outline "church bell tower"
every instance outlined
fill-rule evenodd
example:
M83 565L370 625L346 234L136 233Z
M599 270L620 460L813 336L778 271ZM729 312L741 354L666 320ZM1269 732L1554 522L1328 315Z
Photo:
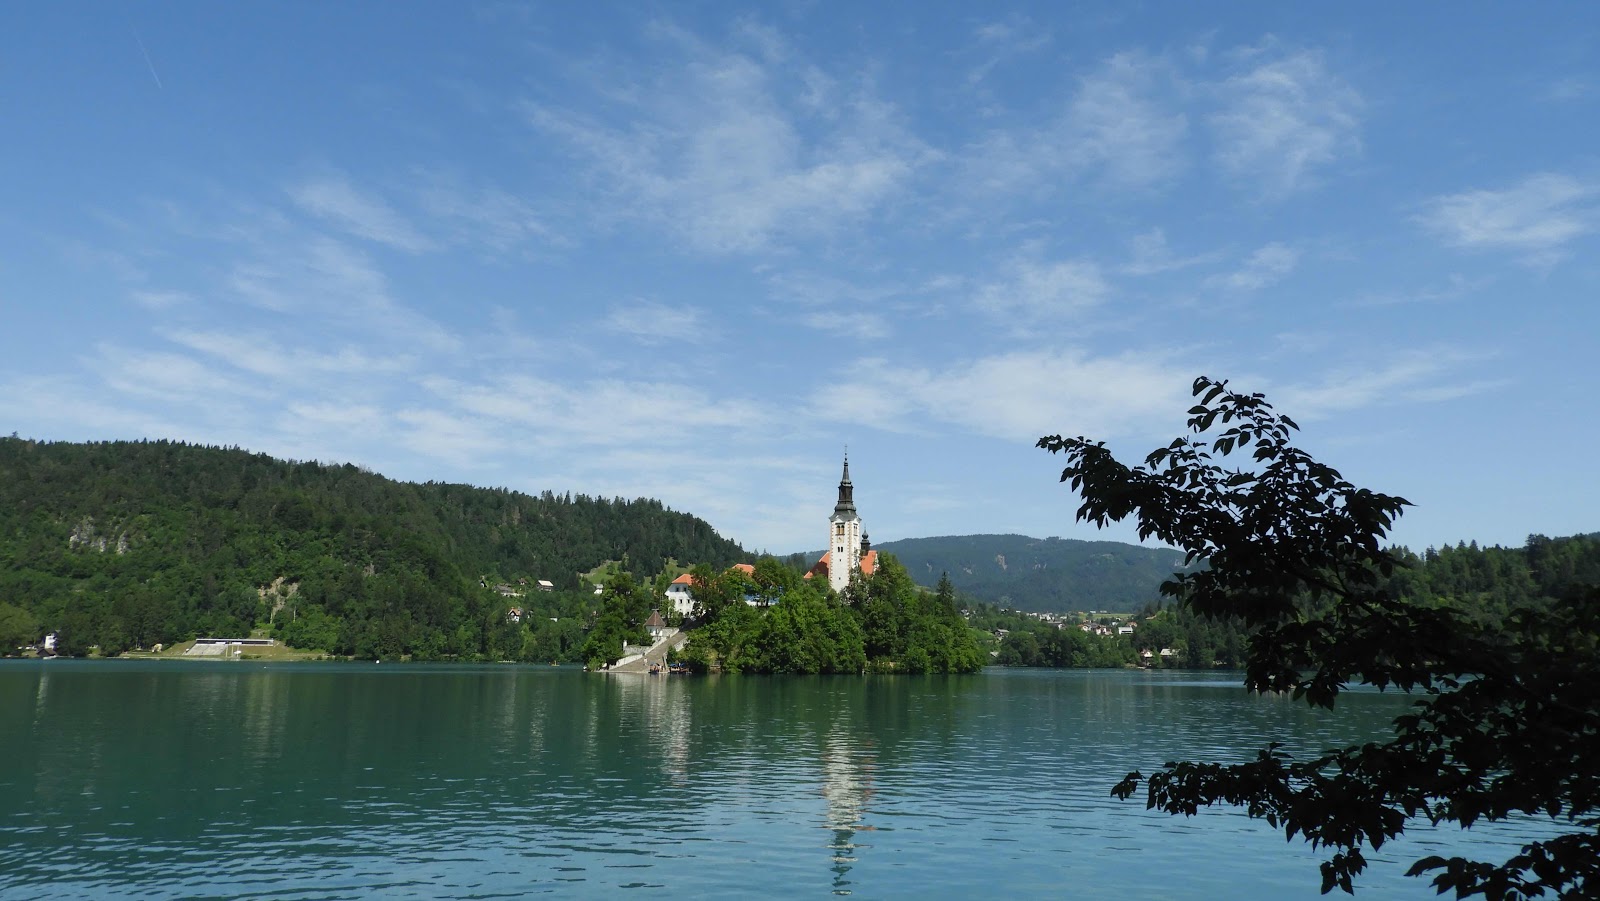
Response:
M838 499L833 513L829 519L829 560L828 571L830 587L836 592L843 592L848 585L852 574L860 567L862 536L862 524L853 502L853 486L851 482L846 452L841 481L838 487Z

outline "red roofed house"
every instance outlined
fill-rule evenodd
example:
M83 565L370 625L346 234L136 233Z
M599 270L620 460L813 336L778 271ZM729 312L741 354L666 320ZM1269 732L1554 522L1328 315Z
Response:
M681 616L689 616L693 610L693 601L692 590L693 577L688 573L682 573L669 584L665 594L674 611Z
M870 549L870 540L862 528L862 521L853 504L853 486L850 477L846 453L835 509L829 520L829 538L828 549L806 575L806 579L824 575L835 592L843 592L848 585L853 571L859 570L864 576L872 576L877 564L877 552Z
M671 604L673 610L682 616L692 615L694 604L693 594L694 578L690 573L683 573L674 579L667 588L666 597ZM754 566L746 563L734 564L731 568L751 577L754 573Z

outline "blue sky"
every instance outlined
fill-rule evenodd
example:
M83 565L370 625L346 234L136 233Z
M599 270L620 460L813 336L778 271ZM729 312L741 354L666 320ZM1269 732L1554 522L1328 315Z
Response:
M1055 460L1032 446L1045 433L1102 437L1130 461L1181 432L1191 379L1205 373L1263 393L1303 425L1303 444L1357 483L1414 501L1393 537L1412 546L1600 530L1596 411L1600 211L1600 8L1590 4L870 4L160 3L6 5L0 25L0 430L43 439L177 438L305 459L356 462L395 478L664 499L750 547L785 552L821 546L843 446L849 444L858 505L874 540L981 531L1130 539L1077 524Z

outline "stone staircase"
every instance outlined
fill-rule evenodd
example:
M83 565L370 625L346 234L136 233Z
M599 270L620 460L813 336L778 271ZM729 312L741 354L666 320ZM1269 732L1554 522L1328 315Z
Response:
M617 661L605 672L616 673L648 673L651 664L657 664L665 668L668 651L678 648L687 642L689 636L680 630L671 630L648 647L627 646L623 649L628 653Z

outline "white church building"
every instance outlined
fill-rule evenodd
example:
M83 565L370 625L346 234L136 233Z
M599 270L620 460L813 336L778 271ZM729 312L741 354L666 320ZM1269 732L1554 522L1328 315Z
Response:
M849 584L852 573L859 570L864 576L871 576L877 569L878 552L872 549L853 500L853 488L846 454L835 508L828 520L828 548L816 563L805 574L804 579L826 578L830 587L837 593L842 593ZM683 573L674 579L666 589L665 596L672 610L681 616L691 616L694 610L694 577L689 573ZM753 565L741 563L733 566L748 576L754 573ZM745 598L747 604L757 607L761 602L752 595Z
M877 552L870 549L870 539L867 535L853 501L853 487L846 453L844 460L842 477L838 487L838 498L833 512L828 521L828 548L807 574L806 578L825 576L834 592L842 593L849 584L852 573L858 570L865 576L871 576L877 567Z

